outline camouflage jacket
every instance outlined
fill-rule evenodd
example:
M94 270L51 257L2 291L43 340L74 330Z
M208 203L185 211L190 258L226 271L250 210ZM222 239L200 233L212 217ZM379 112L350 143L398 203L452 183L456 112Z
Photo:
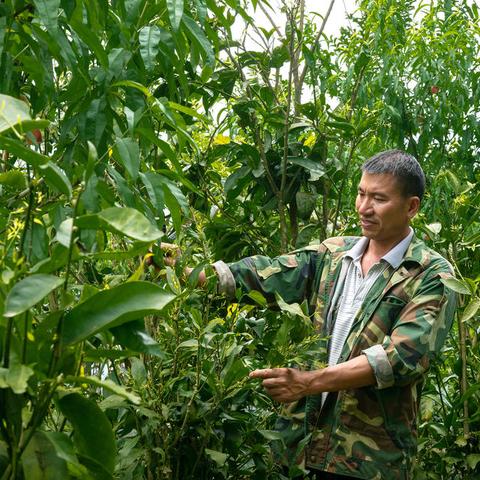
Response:
M371 346L378 346L365 352L376 377L376 385L329 394L322 408L321 395L308 397L289 405L276 424L290 447L290 456L307 468L335 473L363 479L396 480L411 478L412 462L416 452L417 436L417 415L424 374L433 356L441 349L452 323L455 305L455 295L440 280L452 276L452 268L448 262L414 236L398 269L389 266L373 285L355 318L338 362L356 357ZM270 302L275 303L274 293L278 292L287 303L309 301L310 310L317 332L328 337L329 327L325 322L344 254L358 241L358 237L338 237L325 240L322 244L308 247L273 259L261 256L250 257L228 265L218 262L215 266L220 279L220 287L232 294L235 289L260 291ZM297 444L307 437L309 441L301 443L304 448L298 449ZM323 357L326 361L326 352L319 352Z

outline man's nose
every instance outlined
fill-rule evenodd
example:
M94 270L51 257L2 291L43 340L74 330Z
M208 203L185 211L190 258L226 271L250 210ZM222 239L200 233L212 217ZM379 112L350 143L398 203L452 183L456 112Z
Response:
M360 198L358 204L357 209L360 214L367 214L371 213L372 208L370 199L366 196L362 198Z

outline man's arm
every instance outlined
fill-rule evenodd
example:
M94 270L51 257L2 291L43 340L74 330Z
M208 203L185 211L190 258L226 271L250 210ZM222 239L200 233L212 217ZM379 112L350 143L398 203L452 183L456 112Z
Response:
M262 383L271 399L281 402L292 402L306 396L317 395L323 392L330 392L354 388L358 388L375 384L374 372L365 355L361 355L348 361L319 370L303 371L291 368L277 368L256 370L250 373L250 378L258 378L263 379Z

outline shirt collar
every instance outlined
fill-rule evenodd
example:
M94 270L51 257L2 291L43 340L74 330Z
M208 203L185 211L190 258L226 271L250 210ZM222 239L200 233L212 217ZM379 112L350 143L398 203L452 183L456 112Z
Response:
M411 241L414 234L413 228L409 227L410 230L408 235L403 239L380 259L389 263L395 269L399 267ZM367 237L361 237L359 241L345 254L345 257L351 258L354 262L360 259L368 246L369 240Z

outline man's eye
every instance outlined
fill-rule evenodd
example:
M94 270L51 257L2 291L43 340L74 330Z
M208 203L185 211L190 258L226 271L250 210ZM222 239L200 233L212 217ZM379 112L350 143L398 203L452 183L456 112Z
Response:
M384 197L379 197L376 196L373 198L377 201L382 202L386 200Z

